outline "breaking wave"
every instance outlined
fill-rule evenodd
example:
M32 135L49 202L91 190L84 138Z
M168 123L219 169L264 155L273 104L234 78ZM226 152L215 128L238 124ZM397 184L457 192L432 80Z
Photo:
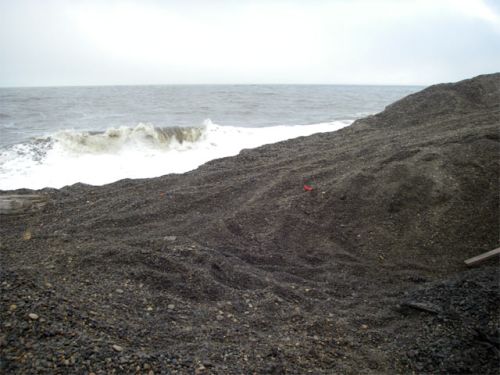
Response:
M157 128L150 124L142 124L142 123L133 128L128 127L112 128L102 132L89 132L61 131L51 137L54 141L59 143L65 150L77 153L113 153L120 152L126 148L137 147L149 148L163 150L174 147L178 147L186 142L193 143L199 141L205 132L205 128L183 128L179 127L163 128Z
M202 127L175 127L159 128L149 124L139 124L134 127L111 128L101 132L85 132L70 130L61 131L47 137L35 139L29 142L15 145L0 152L0 190L23 188L37 189L47 187L58 188L78 182L96 185L100 185L126 178L149 178L171 173L183 173L196 168L207 161L218 158L235 155L244 148L251 148L300 136L305 136L320 132L334 131L349 125L352 121L338 121L308 125L279 126L260 128L218 126L207 119Z

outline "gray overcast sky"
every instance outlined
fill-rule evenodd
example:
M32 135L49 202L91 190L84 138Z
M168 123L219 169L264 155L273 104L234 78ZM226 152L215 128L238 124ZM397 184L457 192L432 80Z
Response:
M72 0L0 0L0 86L33 86L198 83L319 83L374 84L427 84L458 80L480 74L500 71L500 0L338 0L196 1L126 0L122 1Z

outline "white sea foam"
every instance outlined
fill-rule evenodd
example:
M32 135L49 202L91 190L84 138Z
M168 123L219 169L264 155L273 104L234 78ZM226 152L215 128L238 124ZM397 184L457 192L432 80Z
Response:
M219 126L206 119L204 126L199 128L156 128L150 124L140 124L135 127L112 128L104 132L92 132L62 131L45 138L14 146L0 153L0 190L23 188L39 189L45 187L53 187L58 188L78 182L94 185L101 185L125 178L142 178L155 177L170 173L183 173L194 169L209 160L238 154L243 148L251 148L292 138L309 135L316 133L334 131L349 125L352 121L338 121L308 125L280 126L255 128Z

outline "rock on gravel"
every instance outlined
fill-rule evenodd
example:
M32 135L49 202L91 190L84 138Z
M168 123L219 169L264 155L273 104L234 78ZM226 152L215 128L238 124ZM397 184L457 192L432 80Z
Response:
M39 316L35 313L29 313L28 316L31 320L38 320L39 318Z

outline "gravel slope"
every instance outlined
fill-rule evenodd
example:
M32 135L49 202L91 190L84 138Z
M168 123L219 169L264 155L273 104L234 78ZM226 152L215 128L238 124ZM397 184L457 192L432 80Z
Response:
M59 190L42 190L50 202L41 210L23 215L0 215L1 297L0 367L7 373L282 374L311 374L436 373L498 373L499 278L497 261L467 272L462 260L498 246L499 230L500 73L454 83L433 86L390 105L383 113L357 121L348 128L242 151L239 156L211 161L190 173L143 180L123 180L100 188L78 184ZM313 179L314 191L305 192L303 179Z

